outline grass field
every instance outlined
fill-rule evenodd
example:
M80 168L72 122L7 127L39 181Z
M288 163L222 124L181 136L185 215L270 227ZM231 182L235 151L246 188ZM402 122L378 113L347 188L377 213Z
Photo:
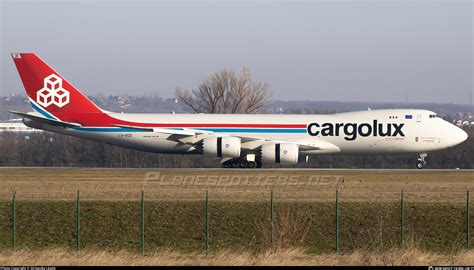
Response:
M270 205L270 191L274 190L276 214L273 246L281 250L297 248L308 254L330 254L335 252L335 190L339 189L340 250L342 254L353 254L362 250L385 252L401 247L400 194L404 189L404 244L425 252L436 252L444 254L457 254L466 247L466 192L474 188L473 171L425 171L273 170L162 170L122 169L4 169L0 170L0 250L7 252L12 247L12 190L17 190L17 248L22 250L63 248L72 251L76 245L76 191L81 190L81 247L84 251L99 250L140 252L140 191L145 191L145 249L148 254L172 251L186 254L203 253L205 246L204 193L209 190L209 251L217 256L223 252L256 252L263 255L271 246Z
M402 188L405 193L405 199L409 201L432 202L464 202L465 192L474 187L474 171L375 170L373 171L359 170L241 170L187 169L152 170L148 169L105 169L71 168L44 169L40 168L0 168L0 200L10 200L12 190L17 190L20 198L30 200L38 199L69 200L75 197L77 190L81 191L83 200L138 200L142 189L146 192L147 200L200 200L207 189L214 200L268 201L269 190L274 190L278 200L284 200L333 202L336 188L340 191L341 201L398 201Z
M185 265L206 266L210 265L219 266L236 266L243 265L250 266L254 265L275 266L295 265L300 266L388 266L408 266L445 265L474 265L474 251L465 251L449 254L441 254L426 252L408 248L403 250L392 250L384 252L373 252L360 250L341 255L331 254L323 254L319 255L309 254L299 249L292 249L277 251L272 253L268 252L256 254L244 252L223 251L207 255L200 253L185 254L173 251L166 251L148 254L144 257L140 254L123 251L118 252L98 250L82 252L78 254L70 250L57 249L37 251L27 250L22 250L15 252L0 252L0 265L6 265L87 265L92 266L97 265L154 266L159 265L164 266Z

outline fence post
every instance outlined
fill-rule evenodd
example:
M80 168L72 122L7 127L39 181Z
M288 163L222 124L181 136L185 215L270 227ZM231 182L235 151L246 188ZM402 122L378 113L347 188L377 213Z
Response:
M273 252L274 248L274 223L275 219L274 210L274 194L272 189L271 192L270 204L271 222L271 252Z
M467 249L470 249L470 193L471 192L467 191L467 195L466 208L467 208L466 215L466 239Z
M145 249L145 234L144 230L145 226L144 215L144 192L142 189L141 194L141 210L140 221L141 241L141 249L142 255L144 255Z
M404 240L404 195L403 188L401 192L400 209L401 214L400 212L401 232L400 230L401 238L401 245L403 248Z
M205 205L205 249L206 255L208 255L209 243L209 222L208 203L208 190L206 190Z
M76 247L78 254L80 250L80 192L78 189L77 193L76 212Z
M339 190L336 190L336 254L339 254L339 201L338 196L339 198L338 191Z
M15 251L16 247L16 192L14 189L13 193L12 206L12 216L13 226L12 243L13 251Z

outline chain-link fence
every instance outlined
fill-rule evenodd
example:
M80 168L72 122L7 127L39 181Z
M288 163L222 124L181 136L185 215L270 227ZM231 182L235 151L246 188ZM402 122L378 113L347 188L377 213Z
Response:
M174 250L186 252L211 252L221 250L241 250L260 251L299 247L313 253L349 252L358 249L373 249L380 250L411 246L439 252L448 252L470 248L471 234L470 194L468 190L444 191L422 191L371 189L346 189L335 186L312 188L281 188L274 186L243 190L239 186L231 187L210 188L206 185L182 188L174 186L160 186L158 194L144 185L142 191L119 192L113 191L114 196L104 196L101 192L81 191L54 191L44 194L23 193L19 190L0 200L0 249L29 249L59 247L81 250L90 249L127 250L146 253L161 250Z

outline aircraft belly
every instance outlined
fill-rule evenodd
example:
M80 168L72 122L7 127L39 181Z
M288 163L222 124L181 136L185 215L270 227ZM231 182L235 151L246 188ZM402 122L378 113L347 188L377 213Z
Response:
M190 146L174 141L167 140L166 137L160 137L151 132L106 132L84 131L66 128L57 127L35 123L28 125L32 127L66 135L77 137L90 140L128 148L142 151L159 153L180 154L187 154L191 148Z
M73 131L75 136L79 136L93 140L106 142L115 145L142 151L158 153L177 154L187 154L191 148L190 146L175 141L167 140L166 137L161 137L157 136L151 132L138 132L132 133L110 132L83 132L86 134L81 134L81 131Z

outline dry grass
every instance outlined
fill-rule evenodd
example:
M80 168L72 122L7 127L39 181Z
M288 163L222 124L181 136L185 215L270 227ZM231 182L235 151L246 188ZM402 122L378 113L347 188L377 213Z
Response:
M258 232L261 234L260 236L265 246L274 251L287 250L304 247L304 243L310 231L312 223L312 217L310 213L301 209L291 209L294 207L286 207L286 209L282 209L275 218L273 226L270 218L264 222L257 225Z
M103 169L77 168L0 168L0 200L11 200L11 190L18 190L18 199L34 200L38 199L65 200L74 199L77 190L81 190L83 200L138 200L142 188L146 191L147 200L201 200L205 190L209 190L212 200L256 201L268 200L269 190L274 190L278 200L309 201L330 202L334 201L335 189L339 187L341 199L346 202L367 201L398 201L401 189L405 189L405 200L416 202L463 202L465 191L474 188L474 171L416 171L376 170L372 171L340 170L245 170L185 169ZM167 181L155 180L145 180L146 174L151 172L160 174ZM279 177L293 176L286 182ZM239 181L225 180L237 177ZM210 176L215 178L203 180Z
M57 249L37 251L22 250L14 252L0 252L0 264L5 266L12 265L104 265L108 266L117 265L135 266L146 265L161 265L165 266L176 265L195 265L199 266L216 265L227 265L231 266L246 265L298 265L303 266L314 265L318 266L325 265L331 266L350 265L378 266L376 265L403 266L428 265L474 265L474 251L465 251L448 255L442 255L423 252L415 249L395 250L382 253L376 253L365 251L358 251L348 254L338 255L332 254L310 255L299 249L280 250L273 253L265 253L255 254L244 252L231 252L227 251L216 253L212 253L207 256L203 254L186 254L170 251L164 251L144 255L121 251L117 252L101 251L83 251L79 255L72 251Z

